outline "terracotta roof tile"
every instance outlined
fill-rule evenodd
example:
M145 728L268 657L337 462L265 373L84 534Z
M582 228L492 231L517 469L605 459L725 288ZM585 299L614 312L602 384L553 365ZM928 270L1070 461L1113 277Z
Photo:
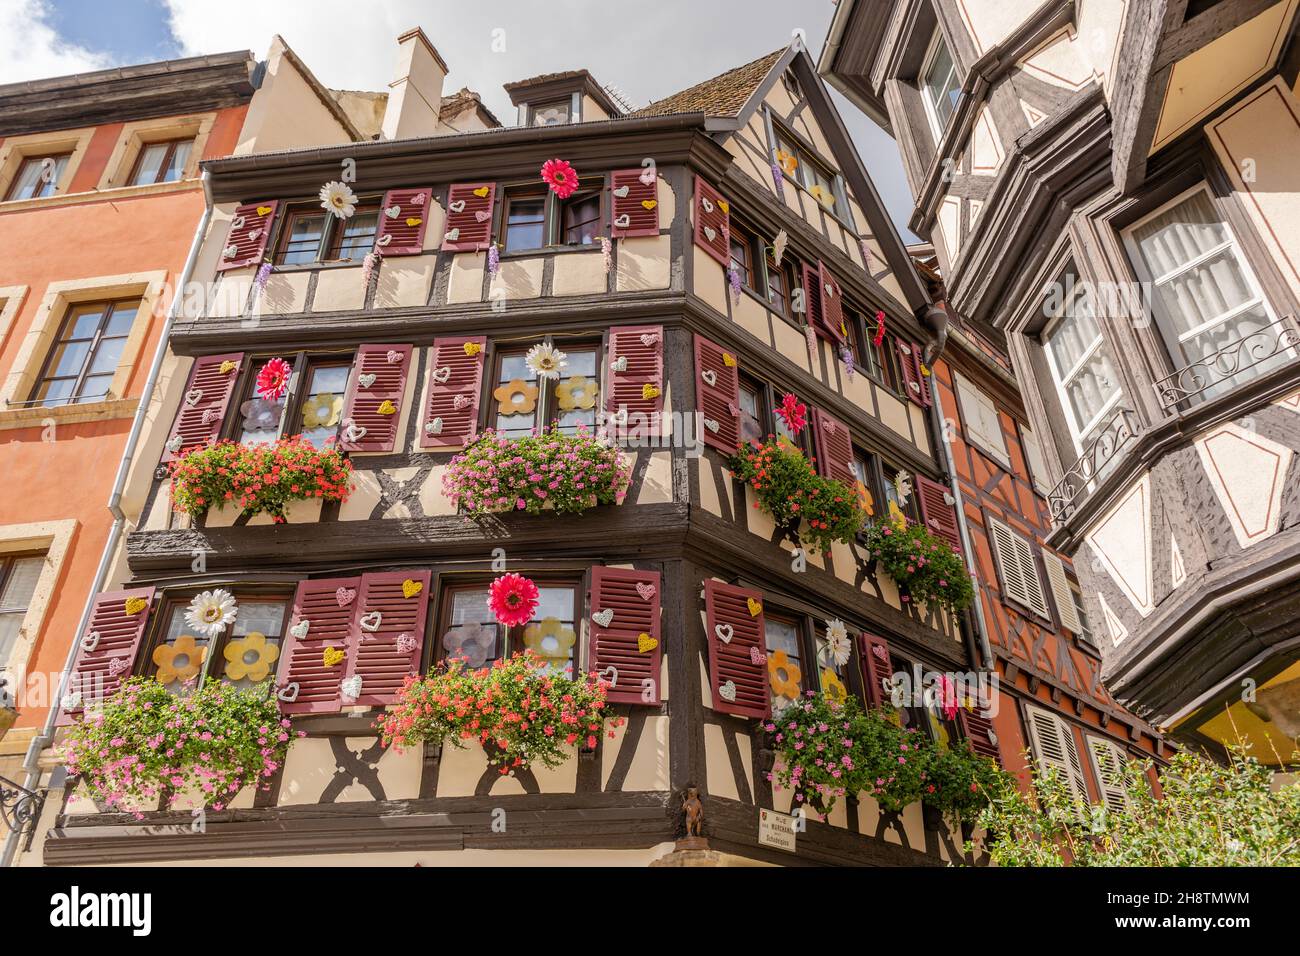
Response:
M765 56L653 103L631 114L635 116L664 115L674 113L703 112L710 116L736 116L770 71L773 65L787 51L783 48Z

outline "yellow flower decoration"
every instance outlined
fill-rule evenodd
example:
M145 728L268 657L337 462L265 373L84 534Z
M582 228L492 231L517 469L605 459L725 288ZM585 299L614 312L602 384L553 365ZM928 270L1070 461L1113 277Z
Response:
M820 185L815 184L807 190L818 202L828 209L833 207L835 202L834 196L831 192Z
M530 413L535 410L539 391L537 386L531 385L520 379L514 379L496 388L493 395L500 404L502 414L511 414Z
M860 481L855 481L855 490L858 503L861 509L869 516L874 516L874 499L870 490L866 484Z
M268 645L266 636L258 632L250 632L242 638L230 641L225 647L223 654L226 661L225 676L234 681L245 679L256 682L266 679L270 672L270 666L279 658L279 647L275 645Z
M821 680L823 693L831 701L838 704L843 703L848 693L847 688L838 675L827 667L821 671Z
M339 422L344 402L344 397L325 392L311 396L303 407L303 427L309 429L335 426Z
M572 376L567 381L556 386L556 392L560 409L568 411L577 409L586 410L595 406L598 390L597 382L583 376Z
M524 632L524 642L526 647L532 650L550 664L563 664L568 662L570 651L576 640L576 634L573 628L565 626L558 618L548 617L539 622L527 625Z
M895 527L902 528L906 526L907 518L894 500L889 500L889 520Z
M196 637L189 635L181 635L173 643L160 645L153 650L152 659L157 666L156 679L161 685L192 680L197 676L206 656L208 647L196 645Z
M769 682L774 695L797 701L801 693L801 680L802 676L800 668L789 659L785 650L779 650L769 654L768 659Z
M789 175L793 176L795 170L798 166L798 158L786 151L782 150L778 150L776 155L778 162L783 170Z

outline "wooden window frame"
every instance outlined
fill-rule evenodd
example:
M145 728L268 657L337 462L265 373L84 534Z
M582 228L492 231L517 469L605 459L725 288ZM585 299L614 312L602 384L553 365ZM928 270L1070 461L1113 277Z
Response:
M608 217L605 190L595 186L585 187L580 186L569 198L554 197L555 215L555 241L549 244L565 248L599 248L599 238L604 237L605 222ZM578 225L584 225L589 222L595 224L595 241L591 243L573 242L567 241L567 234L573 227L565 225L565 215L572 206L593 199L597 199L597 207L595 217Z
M349 265L360 261L353 259L344 260L333 258L334 253L340 249L343 228L348 220L342 220L316 205L305 202L287 206L279 216L274 241L268 245L271 261L278 270L310 269L336 265ZM286 263L282 261L292 234L292 226L296 220L324 215L324 223L314 256L310 261ZM358 197L355 214L375 212L381 215L382 196L367 195ZM374 234L378 235L380 222L377 214Z
M793 291L798 285L792 264L787 258L780 266L776 264L769 249L765 246L762 257L764 290L763 295L769 309L789 322L797 322L796 316L792 309ZM779 308L772 300L772 276L775 274L780 276L783 289L781 295L782 302Z
M430 666L435 667L448 662L442 639L449 628L455 593L467 591L487 591L493 579L491 575L467 574L437 582L438 605L436 614L431 615L435 625L431 640L432 648L428 656ZM573 648L574 677L580 674L585 663L584 606L589 577L586 572L574 571L529 575L539 588L571 588L573 593L573 619L576 638ZM523 634L527 624L506 628L501 659L508 659L514 653L524 651Z
M917 76L917 84L923 103L928 123L936 145L941 141L953 116L956 114L957 104L953 105L953 112L947 121L940 121L936 107L930 95L930 74L937 61L941 46L946 51L951 64L949 76L956 79L960 103L960 93L962 82L960 66L941 28L936 24ZM948 86L945 77L945 96Z
M100 347L105 340L128 340L131 335L131 326L123 334L105 337L104 332L121 305L129 305L132 313L138 312L143 297L137 297L81 302L70 304L48 349L30 393L28 404L53 408L87 403L80 394ZM100 321L91 339L91 345L74 382L74 387L70 396L59 404L46 406L37 396L44 384L49 380L63 380L74 376L63 376L51 377L50 373L55 355L75 317L85 309L103 308ZM104 394L90 397L88 401L105 401L110 393L107 389ZM96 373L103 376L111 373Z
M807 194L819 209L856 235L857 230L849 204L847 186L842 173L835 164L824 158L813 145L774 116L769 109L768 114L772 140L769 147L774 162L777 149L792 153L798 161L794 175L790 173L778 162L783 177ZM805 172L810 166L820 169L831 186L835 206L829 209L810 192L814 184Z
M604 405L604 390L609 384L604 373L604 365L608 342L603 339L579 339L572 342L560 342L548 337L525 344L519 343L493 344L491 350L490 379L485 381L486 413L480 412L479 433L486 428L495 429L500 404L494 395L495 389L501 385L501 369L504 358L513 355L524 355L534 345L548 343L567 354L569 350L595 350L595 378L601 390L596 404L591 410L598 420ZM539 434L541 429L548 427L551 419L558 419L561 411L556 402L555 387L568 377L562 372L559 379L553 380L538 378L538 394L534 432ZM594 425L588 429L594 432Z
M580 177L578 189L569 197L561 199L543 183L527 182L503 185L498 224L495 234L500 237L502 257L524 257L567 250L592 250L598 243L564 243L564 209L576 200L590 199L594 194L599 197L596 238L608 238L609 203L608 190L608 177ZM510 209L513 202L533 202L542 201L542 245L511 250L508 244Z
M243 429L241 407L246 402L256 398L256 379L258 371L271 358L279 357L290 363L293 369L277 436L272 441L284 439L300 433L288 427L300 419L306 398L306 387L311 369L323 366L346 366L350 371L355 363L356 350L325 352L304 350L292 353L247 354L242 364L239 381L235 384L227 410L226 418L219 433L222 438L238 442ZM351 370L342 393L346 401L347 388L351 383ZM342 429L341 417L335 432L336 439Z
M728 253L730 266L735 266L740 273L742 289L765 299L766 282L759 266L759 247L755 232L732 217L730 221L730 228ZM745 258L743 263L737 260L734 248L737 244L743 249Z
M56 153L37 155L25 155L19 160L3 201L7 202L43 198L58 195L59 182L66 173L67 165L71 163L75 150L66 150ZM46 184L52 189L47 195L43 188L30 196L19 196L15 194L24 171L31 164L41 165L47 159L54 161L57 170L60 159L64 161L64 166L58 177Z
M161 178L166 170L169 169L174 158L176 149L182 143L190 143L191 155L196 142L196 136L184 136L171 139L142 142L126 182L127 186L157 185L163 183L180 181L184 179L184 166L179 171L175 180ZM137 182L146 151L161 144L167 147L163 160L152 183ZM189 161L188 156L186 166Z

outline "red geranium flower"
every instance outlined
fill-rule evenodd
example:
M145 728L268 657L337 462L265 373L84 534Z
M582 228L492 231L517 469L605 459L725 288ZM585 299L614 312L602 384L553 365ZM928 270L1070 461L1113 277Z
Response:
M522 625L530 621L538 604L539 592L536 584L529 579L513 573L507 573L494 580L490 586L489 606L498 622L508 627Z
M268 360L258 372L256 380L258 394L261 398L272 401L276 400L283 396L287 391L292 370L291 365L282 358L277 357Z
M557 158L546 161L541 168L541 176L554 193L561 199L565 199L571 196L578 187L578 175L572 166L566 161Z

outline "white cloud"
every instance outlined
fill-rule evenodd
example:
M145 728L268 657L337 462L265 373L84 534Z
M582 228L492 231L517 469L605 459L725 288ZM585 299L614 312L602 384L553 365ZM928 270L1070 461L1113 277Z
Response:
M0 83L8 83L102 69L112 65L107 56L61 40L48 21L50 11L46 0L0 0Z

